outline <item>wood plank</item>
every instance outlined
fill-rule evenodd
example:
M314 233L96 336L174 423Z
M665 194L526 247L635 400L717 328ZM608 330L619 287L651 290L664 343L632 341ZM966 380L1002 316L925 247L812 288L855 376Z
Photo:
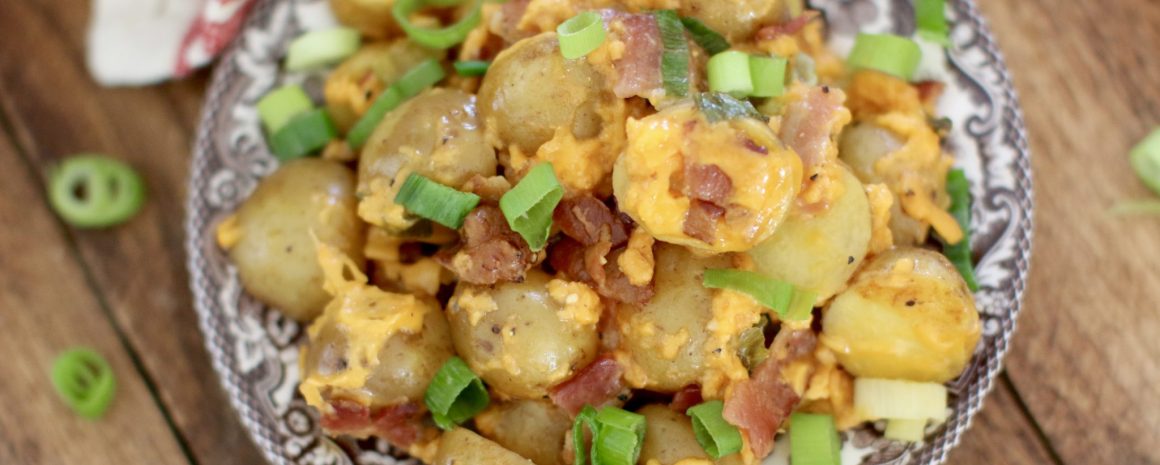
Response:
M1037 436L1033 422L1024 413L1019 404L1017 395L1009 384L1000 378L991 393L987 396L982 412L974 418L971 429L966 432L960 445L949 454L948 463L952 465L998 465L1051 464L1054 460L1052 453Z
M205 77L146 88L106 89L95 86L83 66L83 40L88 13L86 1L6 1L0 9L0 30L5 31L5 40L0 41L0 100L21 146L40 168L68 154L85 151L106 151L130 162L142 173L149 187L149 200L142 213L129 224L107 231L72 231L80 257L142 361L198 462L209 464L251 464L263 462L228 403L208 360L197 324L184 267L183 224L186 177L197 111L203 98Z
M0 164L9 170L0 188L0 223L6 226L0 230L0 297L0 324L5 333L0 339L0 353L9 354L0 366L0 399L7 400L0 421L0 463L45 464L83 463L119 465L129 463L188 463L166 421L94 296L83 273L69 253L71 248L54 219L50 216L32 170L16 154L9 139L0 132ZM54 396L48 375L55 356L76 344L92 347L109 360L118 382L116 397L105 417L97 421L82 420Z
M1083 2L980 0L1011 66L1029 124L1036 180L1036 236L1027 302L1007 365L1012 381L1065 463L1160 464L1160 351L1160 311L1160 266L1160 217L1123 218L1106 215L1107 209L1120 200L1155 197L1134 177L1127 161L1127 150L1160 122L1160 59L1155 50L1160 41L1160 3L1150 0Z

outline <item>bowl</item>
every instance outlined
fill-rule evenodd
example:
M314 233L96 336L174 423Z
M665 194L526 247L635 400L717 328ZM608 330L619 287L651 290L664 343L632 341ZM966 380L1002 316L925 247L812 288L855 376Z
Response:
M326 0L258 0L244 26L217 66L202 115L192 162L186 222L188 265L200 328L220 381L253 441L271 464L398 464L419 463L380 440L329 439L321 432L317 415L298 395L298 345L304 337L304 327L256 301L243 290L234 268L214 240L214 229L278 164L266 145L255 106L258 99L273 87L289 82L300 83L317 97L323 80L320 74L287 74L278 67L289 41L303 30L324 26L331 21ZM998 373L1019 314L1031 252L1032 183L1027 139L1020 109L1005 64L973 0L948 0L952 48L925 48L928 57L919 74L936 77L948 84L938 111L954 123L944 149L955 153L957 166L964 169L972 184L972 249L978 261L977 275L981 290L975 293L984 332L970 365L949 385L952 413L919 445L884 440L872 425L844 433L843 464L941 464L979 411ZM833 48L840 50L849 48L857 31L910 34L915 30L913 6L909 0L812 0L812 7L824 11ZM788 444L782 444L765 464L785 463Z

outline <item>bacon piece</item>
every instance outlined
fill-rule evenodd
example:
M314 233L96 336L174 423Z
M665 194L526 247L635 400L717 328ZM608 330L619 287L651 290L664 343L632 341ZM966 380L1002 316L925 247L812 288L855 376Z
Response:
M603 354L590 364L579 371L570 379L550 389L549 394L550 399L558 406L572 415L576 414L587 404L597 408L610 404L627 390L622 383L623 367L609 354Z
M552 268L574 280L592 285L601 296L621 302L641 304L648 301L654 293L652 286L636 286L630 283L617 264L617 257L624 251L623 247L611 252L603 248L607 242L588 247L573 239L566 237L549 248L548 261Z
M392 444L402 448L408 447L420 439L430 435L430 431L423 425L422 420L425 412L419 405L409 402L377 409L373 414L367 406L355 401L344 399L332 399L329 403L334 412L322 414L321 425L328 433L358 436L374 435L384 438Z
M702 200L723 207L727 205L727 200L733 189L732 180L718 165L708 164L690 163L684 167L684 193L688 198Z
M919 97L923 104L927 106L934 106L945 90L945 86L944 82L928 80L915 83L914 86L918 91Z
M661 67L663 48L659 27L654 16L646 14L629 14L604 11L606 20L619 21L623 24L623 33L618 37L625 45L623 55L612 63L619 75L613 89L615 95L619 98L626 98L634 96L648 97L663 86Z
M482 205L469 213L461 230L462 242L457 249L442 252L435 257L440 263L454 272L463 281L474 284L490 285L503 281L519 282L523 280L527 269L531 267L535 260L535 256L522 237L510 229L500 209L491 205Z
M806 97L789 105L779 135L801 158L804 172L810 173L812 168L824 162L827 145L831 144L830 133L832 121L842 104L841 100L835 92L830 92L823 86L810 89Z
M340 398L327 401L334 412L326 412L321 416L320 423L323 428L329 432L352 432L365 430L370 424L370 412L368 407L354 401Z
M711 242L715 236L718 220L725 215L725 209L712 203L705 201L694 199L690 202L690 207L683 224L683 232L687 235L705 242Z
M606 233L612 247L617 247L626 243L628 236L628 228L612 210L600 200L588 194L576 197L562 200L553 212L553 219L564 234L587 246L596 245Z
M758 41L763 41L772 40L782 36L791 36L796 34L802 30L807 24L820 16L820 12L813 10L807 10L800 15L786 22L768 26L762 28L757 32L756 37Z
M669 405L670 409L683 414L690 408L700 404L704 401L700 386L696 384L692 384L684 387L675 394L673 399Z
M725 400L723 416L726 421L738 427L745 433L752 450L757 457L765 457L772 451L775 435L800 399L796 392L781 378L781 365L779 360L771 358L764 361L756 367L750 379L737 383L732 392Z

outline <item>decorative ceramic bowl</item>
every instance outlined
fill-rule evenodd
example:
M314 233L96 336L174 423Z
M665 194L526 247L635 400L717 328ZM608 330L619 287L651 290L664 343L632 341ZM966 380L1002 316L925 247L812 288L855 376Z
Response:
M316 27L330 18L325 0L261 0L250 14L244 30L221 59L208 94L192 163L186 227L188 262L199 321L214 366L233 405L256 444L272 464L400 464L417 462L379 440L328 439L320 430L317 416L298 395L298 345L304 337L303 327L250 297L241 286L235 270L215 243L213 231L278 163L266 146L255 106L257 99L277 85L295 81L317 95L322 80L320 75L285 74L278 66L289 40L303 30ZM946 146L971 181L974 201L971 231L980 289L975 295L982 318L983 335L971 363L960 377L949 384L953 411L946 422L931 431L923 444L904 444L882 439L872 426L844 434L843 464L941 464L968 428L998 372L1020 310L1030 257L1032 198L1030 161L1021 113L1005 65L972 0L948 0L953 47L948 51L926 48L928 58L920 72L946 82L947 87L938 112L954 121ZM912 34L915 25L911 0L812 0L813 6L825 12L834 49L849 48L856 31ZM784 463L787 446L781 445L766 463Z

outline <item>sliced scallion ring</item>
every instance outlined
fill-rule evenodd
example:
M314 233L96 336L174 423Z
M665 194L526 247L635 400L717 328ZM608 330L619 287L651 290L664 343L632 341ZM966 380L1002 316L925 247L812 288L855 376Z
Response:
M78 347L68 350L57 357L52 366L51 375L52 384L60 397L74 412L87 419L98 419L106 412L112 401L116 388L116 379L108 362L99 354L91 349Z
M288 71L300 71L320 68L337 62L353 54L359 48L361 40L358 30L347 27L339 27L330 29L310 31L294 39L289 46L285 66Z
M788 63L787 59L779 57L749 56L749 67L753 89L750 95L754 97L760 97L764 98L780 96L784 93L785 88L786 70Z
M678 14L673 10L660 10L652 13L660 30L663 48L661 63L662 82L667 96L674 97L684 97L688 95L690 90L690 53L684 27Z
M426 390L424 400L436 423L442 430L450 430L479 413L487 407L490 401L487 391L479 377L458 357L453 356L440 368Z
M871 34L861 33L856 37L855 44L848 58L848 65L852 70L870 69L892 75L909 82L922 59L921 49L913 40L889 34Z
M418 174L412 173L405 181L395 198L395 203L401 205L408 211L420 217L428 219L453 229L457 229L461 227L467 214L480 203L480 197L471 193L461 192L450 187L445 186Z
M481 21L481 14L482 0L470 0L470 6L466 14L458 21L442 28L432 29L419 26L411 22L410 16L425 6L446 7L460 5L464 0L395 0L392 10L392 15L411 40L418 44L437 49L447 49L464 41L467 36Z
M563 196L564 191L557 178L551 163L541 163L530 170L519 183L500 199L499 205L511 229L522 236L533 251L541 251L546 244L551 227L553 211Z
M557 32L561 54L567 59L575 59L583 57L595 50L605 41L607 34L603 20L597 12L591 11L585 11L561 23L557 28Z
M725 93L739 99L750 96L754 90L750 65L750 56L744 52L736 51L726 51L713 56L708 60L708 78L710 91Z
M954 216L963 232L963 238L955 244L943 244L943 253L952 263L960 273L971 291L978 291L978 284L975 276L970 245L970 186L964 172L960 169L953 169L948 172L946 188L951 199L950 214Z
M490 62L483 60L464 60L454 62L453 66L457 73L462 76L471 77L483 76L489 68Z
M841 465L841 442L834 424L833 417L829 415L798 413L793 413L790 419L790 457L794 465Z
M1130 163L1137 176L1150 188L1160 195L1160 128L1157 128L1130 151Z
M588 463L587 453L585 448L584 429L586 427L594 434L598 430L598 426L595 420L597 412L594 408L589 405L585 405L575 418L572 426L574 458L573 465L584 465Z
M95 228L112 226L126 221L139 211L145 200L144 181L128 164L100 155L81 155L69 158L51 170L48 183L50 204L59 216L70 225L83 228Z
M257 102L257 108L260 118L268 134L274 134L294 117L313 108L313 104L310 98L300 86L293 84L288 84L268 93Z
M719 459L723 457L740 451L743 445L741 435L738 428L728 423L723 417L723 400L711 400L687 409L686 414L691 417L694 434L697 440L707 454L714 459Z
M271 150L280 160L285 161L306 156L321 149L337 136L337 131L332 121L324 109L319 108L300 114L292 119L270 137L269 141Z
M727 39L697 19L690 17L681 17L681 22L696 43L700 46L710 55L715 55L729 49L730 45Z
M945 0L915 0L915 15L918 35L926 39L946 47L950 45L949 34L949 28L945 13Z

